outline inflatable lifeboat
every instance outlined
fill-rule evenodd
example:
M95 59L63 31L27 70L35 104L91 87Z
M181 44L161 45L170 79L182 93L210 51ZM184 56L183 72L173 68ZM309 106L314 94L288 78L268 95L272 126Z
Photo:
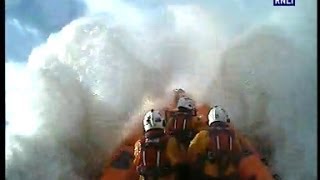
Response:
M134 156L133 154L134 146L135 142L143 135L143 128L141 123L141 126L133 127L128 135L123 140L120 144L114 151L111 156L112 157L107 158L107 164L100 180L138 180L139 176L137 173L135 168L132 164ZM273 176L271 171L269 167L261 160L262 156L255 148L249 140L249 139L239 133L240 138L243 145L251 152L240 161L238 170L241 178L241 180L269 180L278 179ZM197 115L202 122L199 130L207 127L207 115L210 109L209 105L201 104L197 104ZM184 96L185 92L180 89L175 91L176 93L173 102L168 107L163 109L174 109L177 100L180 96Z

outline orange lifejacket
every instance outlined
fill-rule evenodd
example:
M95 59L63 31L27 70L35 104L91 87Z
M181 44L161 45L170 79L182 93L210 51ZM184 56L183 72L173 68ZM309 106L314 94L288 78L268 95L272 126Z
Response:
M209 147L208 151L212 152L213 153L236 153L240 152L240 149L235 142L235 132L227 123L221 122L213 122L216 123L209 127L209 135L210 139L208 148Z
M261 161L259 157L256 152L249 149L242 148L239 144L235 143L235 130L226 123L222 122L217 122L209 128L209 135L210 139L208 149L208 153L207 158L214 163L218 163L218 169L219 177L223 177L225 169L231 164L235 165L239 171L236 171L230 175L237 178L246 180L251 179L257 179L273 180L272 175L268 169Z
M174 112L166 111L166 119L168 119L167 129L167 133L175 137L179 143L185 144L188 145L192 139L193 139L197 132L196 130L193 126L193 119L196 115L196 111L192 113L186 112L180 112L178 111Z
M138 173L142 176L149 177L161 177L166 176L172 173L173 172L169 158L167 157L166 150L167 144L170 137L167 135L163 133L152 134L147 132L145 136L140 140L141 146L140 157L138 162L137 169Z
M241 147L236 142L235 132L227 123L221 122L214 122L214 124L210 126L208 130L209 134L209 143L207 147L207 152L206 157L203 157L206 159L211 163L217 164L218 170L218 177L225 177L225 173L228 168L231 164L236 167L239 162L241 154ZM231 176L237 176L238 174L235 169Z

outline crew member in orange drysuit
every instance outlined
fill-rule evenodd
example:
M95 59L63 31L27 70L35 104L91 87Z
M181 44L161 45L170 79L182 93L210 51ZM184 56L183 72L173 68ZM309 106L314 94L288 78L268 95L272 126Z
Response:
M143 137L138 140L135 144L134 153L134 164L140 176L140 179L172 180L176 179L176 173L175 169L182 163L182 153L181 153L177 142L175 138L168 135L164 133L164 129L166 124L164 119L158 111L150 110L145 116L143 121L144 129L145 133Z
M198 132L198 129L201 123L201 121L197 114L194 101L192 99L185 96L181 96L183 97L180 97L177 103L177 109L175 110L170 111L166 111L166 118L168 122L168 124L166 128L166 132L171 135L175 137L183 150L187 151L190 142Z
M189 162L192 168L192 177L199 179L245 179L247 180L251 178L256 179L272 180L273 179L268 170L260 160L258 156L253 153L245 144L242 145L234 128L230 124L230 120L226 111L222 107L216 106L210 110L208 117L209 129L200 131L190 143L188 151Z

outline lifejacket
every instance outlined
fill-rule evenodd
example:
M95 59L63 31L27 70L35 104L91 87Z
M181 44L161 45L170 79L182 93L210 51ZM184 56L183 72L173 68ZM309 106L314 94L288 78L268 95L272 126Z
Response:
M209 144L207 149L207 153L204 158L206 160L210 162L210 163L214 163L218 164L219 170L218 170L220 178L224 176L224 172L228 167L231 164L235 166L238 164L241 157L241 153L240 150L235 141L235 132L227 123L223 122L214 122L209 128ZM233 176L237 176L237 174L233 174ZM223 178L228 179L228 176Z
M166 176L172 173L172 169L170 161L168 157L167 158L166 150L167 144L170 137L163 132L161 133L157 133L153 134L152 132L148 132L144 135L146 136L140 140L141 144L140 159L137 168L138 173L142 176L147 177L161 177Z
M192 126L192 119L194 115L195 117L196 112L192 113L188 112L181 112L177 111L179 112L170 112L169 117L171 121L168 125L169 134L173 136L177 139L179 143L185 144L189 144L192 139L193 139L197 132L195 130ZM168 116L168 112L167 111L166 116Z

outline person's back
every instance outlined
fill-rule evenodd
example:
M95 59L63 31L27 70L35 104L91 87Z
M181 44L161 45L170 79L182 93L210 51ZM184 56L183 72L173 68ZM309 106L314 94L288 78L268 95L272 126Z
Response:
M210 110L208 117L209 128L206 130L200 131L191 142L188 151L188 159L193 169L193 173L196 179L219 179L262 180L273 180L272 174L268 168L260 159L259 155L246 139L234 129L225 110L216 105L214 108ZM199 175L203 175L200 178Z
M200 179L209 179L213 178L228 179L238 179L237 166L241 152L241 147L234 131L228 124L229 120L228 116L225 111L221 108L217 106L211 110L208 116L209 122L209 129L200 131L191 142L189 146L188 153L188 158L194 174Z
M162 118L158 112L150 111L152 112L147 113L144 119L144 128L145 132L144 136L137 141L135 145L134 154L134 164L137 170L140 175L140 179L144 179L171 180L176 179L175 167L181 163L182 159L178 144L174 137L170 137L170 136L164 133L165 122Z
M195 106L193 100L189 98L185 97L181 97L178 102L177 105L177 111L169 112L168 110L166 113L166 119L168 120L167 129L167 133L175 137L180 145L184 148L186 151L188 147L190 142L193 138L197 132L198 126L201 122L197 116Z

